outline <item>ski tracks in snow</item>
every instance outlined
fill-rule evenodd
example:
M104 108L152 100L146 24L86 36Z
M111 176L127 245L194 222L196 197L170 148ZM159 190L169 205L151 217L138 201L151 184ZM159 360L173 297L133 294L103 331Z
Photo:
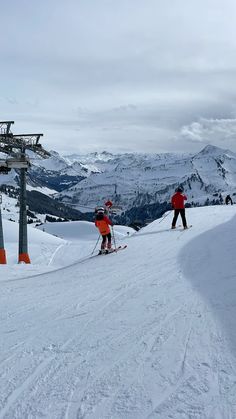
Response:
M146 391L141 378L145 370L146 358L150 356L150 348L160 331L158 327L158 303L153 297L153 287L157 286L158 282L151 280L147 290L147 305L143 308L139 305L143 297L143 288L144 270L134 277L136 270L135 266L130 272L130 281L125 280L118 285L118 279L120 275L116 273L113 283L113 289L110 289L111 281L110 276L103 281L103 286L106 291L97 296L98 288L94 293L95 298L81 304L86 322L81 322L84 331L75 332L73 337L61 346L52 346L49 350L51 356L45 358L45 352L39 351L39 355L23 352L18 360L23 366L27 360L27 366L20 375L20 382L15 382L15 388L10 388L2 409L2 418L27 417L30 413L34 417L38 417L47 411L47 417L75 417L82 418L103 416L104 411L110 411L114 417L122 417L126 414L131 417L144 417L150 409L151 399L146 395ZM56 316L60 321L68 321L68 317L75 320L77 314L67 316L66 305L60 316L52 313L54 320ZM170 320L164 313L160 318L166 328ZM141 312L139 320L135 320L138 305ZM179 307L177 307L170 318L176 317ZM130 319L126 316L132 306L132 315ZM101 338L97 337L96 330L101 330ZM32 331L32 335L39 335L39 330ZM111 305L113 308L114 318L111 318ZM29 406L34 406L34 411L29 410ZM54 402L51 394L56 394ZM151 313L156 313L153 320ZM114 285L118 292L114 293ZM130 372L127 378L127 368ZM120 331L117 337L117 329ZM160 302L162 308L164 304ZM93 310L91 304L95 306ZM50 404L48 398L50 394Z
M129 239L129 248L124 252L104 258L85 259L53 272L38 281L31 281L36 285L31 294L26 291L32 305L38 304L35 292L45 303L40 310L47 310L44 317L39 313L40 326L31 327L23 342L19 342L15 358L3 360L3 375L0 379L2 387L0 419L32 418L67 419L235 419L235 389L236 385L235 365L226 349L227 345L209 308L182 273L181 267L176 260L176 247L180 242L173 233L165 233L175 238L154 246L149 234ZM187 242L195 234L193 230L180 238ZM141 245L146 258L136 257ZM8 387L4 386L4 375L9 378ZM8 330L12 330L14 322L8 322Z

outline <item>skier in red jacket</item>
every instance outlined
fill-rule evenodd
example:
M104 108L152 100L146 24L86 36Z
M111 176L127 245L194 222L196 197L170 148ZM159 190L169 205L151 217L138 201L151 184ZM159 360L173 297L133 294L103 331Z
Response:
M96 213L95 224L99 231L102 236L102 240L100 253L104 253L112 251L111 246L111 236L110 227L108 227L113 225L111 221L104 212L105 212L103 207L96 209ZM107 251L106 249L107 246Z
M184 229L188 229L187 224L185 216L185 208L184 201L188 199L187 198L186 195L183 194L183 190L180 186L176 189L176 193L172 196L171 201L172 207L174 210L174 216L172 222L172 229L175 229L176 227L176 223L179 213L181 216Z

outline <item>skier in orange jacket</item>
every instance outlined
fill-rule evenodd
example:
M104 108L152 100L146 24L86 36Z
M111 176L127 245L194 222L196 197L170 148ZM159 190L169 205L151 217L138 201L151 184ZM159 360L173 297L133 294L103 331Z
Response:
M108 252L111 251L111 234L110 227L108 226L113 226L112 222L111 221L104 213L105 212L103 207L96 209L96 213L95 224L99 231L102 236L101 250L100 253L105 253L106 251L106 246Z

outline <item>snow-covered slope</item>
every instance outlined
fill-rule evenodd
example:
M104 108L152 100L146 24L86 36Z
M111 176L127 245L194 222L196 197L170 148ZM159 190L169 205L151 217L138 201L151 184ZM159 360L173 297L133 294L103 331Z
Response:
M51 157L44 159L34 154L33 152L29 151L28 154L30 159L31 165L27 172L27 181L28 189L33 188L48 195L52 195L56 192L66 189L78 183L82 179L89 175L88 169L81 163L79 161L75 162L71 162L54 151L50 151ZM6 175L0 175L0 183L10 185L17 187L19 183L17 170L12 170ZM3 153L0 153L0 158L6 158Z
M2 198L1 210L2 218L13 221L17 221L18 223L19 217L19 208L17 205L17 199L15 198L10 197L5 194L1 194Z
M47 270L47 268L51 263L55 255L61 246L66 244L66 241L62 239L38 230L29 225L28 228L28 233L29 251L32 264L28 268L31 273L37 271L41 265L43 270ZM6 266L0 265L0 269L2 269L1 279L7 280L8 270L13 273L13 276L18 275L22 267L17 265L18 257L19 224L3 219L3 225L4 239L8 265Z
M51 157L46 159L34 158L33 162L33 166L38 167L42 169L43 168L48 171L60 173L61 174L65 174L73 176L77 175L82 176L87 176L87 171L82 164L78 161L70 161L66 158L65 158L58 153L54 151L50 151Z
M67 240L57 238L32 228L37 251L30 246L32 265L14 265L0 266L1 276L0 313L1 317L0 330L2 338L0 342L0 418L9 419L23 418L138 419L236 419L236 344L235 321L236 269L235 252L236 206L215 206L186 210L188 223L194 226L188 230L170 230L171 214L162 220L158 220L129 237L117 238L118 242L128 243L128 248L116 254L87 258L95 244L96 234L90 241L91 226L83 224L78 242L68 240L72 232L65 232ZM6 247L9 260L11 256L10 239L6 239ZM42 258L38 264L37 257L40 253ZM67 223L69 230L72 223Z

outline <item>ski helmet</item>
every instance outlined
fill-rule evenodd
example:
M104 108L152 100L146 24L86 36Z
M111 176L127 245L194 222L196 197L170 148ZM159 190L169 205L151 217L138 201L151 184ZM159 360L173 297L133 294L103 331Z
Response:
M180 187L177 187L176 192L178 192L182 193L184 190L182 186L178 186Z
M104 208L102 207L98 207L96 211L98 213L104 213Z

